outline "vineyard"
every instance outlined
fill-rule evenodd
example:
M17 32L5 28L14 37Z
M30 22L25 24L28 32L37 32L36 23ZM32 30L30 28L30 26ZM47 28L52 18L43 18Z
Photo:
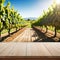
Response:
M5 1L6 0L0 0L0 41L4 41L2 40L7 41L11 41L15 39L15 38L19 36L20 37L19 35L22 33L23 33L22 36L23 36L23 35L28 37L29 35L31 38L28 38L28 40L31 39L33 40L31 41L30 42L36 41L35 37L36 38L37 36L37 40L39 40L41 43L44 39L45 42L45 39L48 41L46 42L55 42L53 41L57 42L55 41L59 42L60 40L60 5L55 2L57 1L54 1L52 5L49 7L47 11L43 10L43 14L38 18L35 20L30 20L32 19L25 20L20 14L19 12L18 14L18 11L14 9L14 6L11 7L11 3L9 1L6 6L4 5ZM24 32L23 34L24 30L28 30L26 31L26 35ZM52 38L49 40L49 39L44 38L46 37L48 38ZM34 39L32 39L32 37L34 34L34 38L33 36ZM49 37L47 36L49 33ZM7 36L7 40L5 39ZM26 39L25 36L24 38ZM19 32L20 30L21 32ZM41 37L42 35L43 37ZM29 28L31 29L28 29Z
M7 33L8 32L8 34L10 36L11 32L17 31L18 30L22 28L27 25L25 24L25 21L22 17L16 10L14 10L14 7L12 6L12 8L10 8L11 3L9 1L6 6L4 6L4 2L5 2L5 0L0 0L0 40L1 40L1 33L3 33L6 32ZM13 30L12 29L13 29ZM11 31L12 30L12 31Z
M47 11L43 10L43 15L39 17L37 21L31 25L36 26L40 26L40 28L45 29L46 29L45 33L49 32L48 31L48 29L56 33L54 35L53 37L56 37L57 36L57 32L59 32L60 34L60 4L57 4L55 0L54 3L49 7Z
M24 59L27 60L29 59L34 60L32 59L37 60L60 60L60 42L59 44L60 40L60 0L0 0L0 60L11 60L9 59L17 60L21 60L19 59L24 60Z

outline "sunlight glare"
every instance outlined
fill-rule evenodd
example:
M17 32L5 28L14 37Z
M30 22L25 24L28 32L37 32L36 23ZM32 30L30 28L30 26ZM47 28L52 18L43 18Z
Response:
M56 3L59 4L60 4L60 0L56 0Z

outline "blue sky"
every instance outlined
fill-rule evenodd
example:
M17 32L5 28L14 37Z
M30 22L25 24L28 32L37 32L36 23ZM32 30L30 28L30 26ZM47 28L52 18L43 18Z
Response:
M53 0L10 0L6 0L5 2L5 6L6 5L8 1L12 2L11 3L11 6L14 6L14 9L17 10L18 10L18 11L21 15L23 18L30 17L38 17L42 14L43 10L47 10L48 7L52 4Z

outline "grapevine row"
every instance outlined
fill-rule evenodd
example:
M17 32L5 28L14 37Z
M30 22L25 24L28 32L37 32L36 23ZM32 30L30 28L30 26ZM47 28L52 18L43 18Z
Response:
M31 25L38 26L45 26L46 28L46 33L47 31L49 26L55 27L54 28L55 33L54 37L56 37L57 33L57 29L58 31L60 28L60 5L58 4L56 4L55 0L54 2L48 9L48 11L43 11L43 15L39 17L37 21Z
M11 3L9 1L6 6L4 6L5 0L0 0L0 39L1 37L1 32L5 29L9 30L8 31L9 36L10 34L10 32L12 28L16 28L16 32L18 28L22 28L20 27L25 25L25 22L21 15L15 10L14 11L14 7L10 7Z

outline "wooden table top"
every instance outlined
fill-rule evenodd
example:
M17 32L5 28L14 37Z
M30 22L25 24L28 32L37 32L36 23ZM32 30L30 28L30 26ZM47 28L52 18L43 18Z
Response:
M54 43L56 42L52 43L54 42L50 43L38 43L28 42L22 43L24 42L12 42L8 43L0 43L0 56L60 56L60 43Z

